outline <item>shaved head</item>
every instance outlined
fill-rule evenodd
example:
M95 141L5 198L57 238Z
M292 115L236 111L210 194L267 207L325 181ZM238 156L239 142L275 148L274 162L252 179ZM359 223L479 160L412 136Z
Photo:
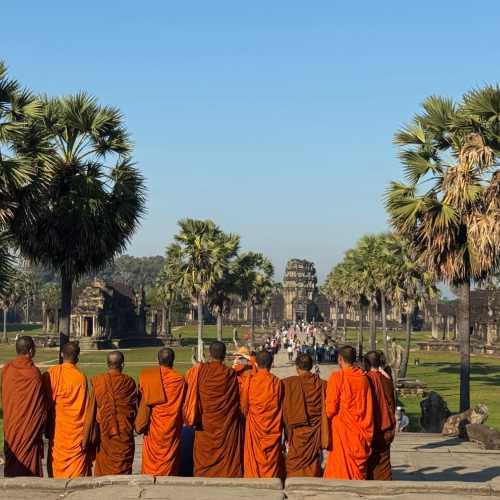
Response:
M75 364L78 362L78 358L80 353L80 349L78 341L70 341L65 344L62 348L62 352L63 360Z
M381 360L380 353L377 351L371 351L366 354L364 358L367 366L367 368L371 368L378 369L381 365Z
M158 353L158 361L160 366L164 366L170 368L172 368L174 364L175 357L175 353L173 349L164 347L166 348L164 348L160 349Z
M349 345L345 345L339 349L338 356L343 360L346 365L351 365L355 363L356 359L356 349L353 347Z
M224 343L219 341L215 341L210 345L209 350L211 358L215 360L222 361L225 359L226 353L226 347Z
M259 351L256 356L256 361L259 368L270 369L272 366L273 360L273 356L267 351Z
M32 337L28 336L22 336L17 339L16 344L16 353L19 355L28 355L31 357L33 357L35 353L35 345Z
M311 371L311 370L313 366L313 360L312 358L308 353L298 354L296 361L296 367L301 370L306 371Z
M108 368L113 369L117 369L121 370L123 369L124 361L124 356L122 352L118 351L113 351L107 354L107 364Z

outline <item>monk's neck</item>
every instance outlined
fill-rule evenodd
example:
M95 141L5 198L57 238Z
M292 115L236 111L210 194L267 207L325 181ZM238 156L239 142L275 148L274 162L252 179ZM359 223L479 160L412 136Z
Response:
M262 368L258 367L257 370L259 372L270 373L270 369L264 368Z
M108 371L109 374L112 375L120 375L122 372L122 370L117 368L109 368Z

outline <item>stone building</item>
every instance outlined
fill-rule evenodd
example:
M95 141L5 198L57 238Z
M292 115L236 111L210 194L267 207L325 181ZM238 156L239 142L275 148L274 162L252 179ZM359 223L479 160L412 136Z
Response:
M86 287L79 293L71 317L71 337L82 340L86 339L115 339L145 336L145 302L143 289L138 294L124 285L116 283L110 284L96 278L93 283Z

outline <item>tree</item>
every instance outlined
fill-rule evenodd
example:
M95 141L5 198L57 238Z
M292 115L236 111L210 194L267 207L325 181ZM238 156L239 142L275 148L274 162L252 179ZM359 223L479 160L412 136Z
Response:
M24 257L58 271L61 277L61 309L60 322L61 344L69 337L72 289L74 281L91 272L97 272L125 248L144 210L144 192L143 179L129 158L132 148L119 111L114 108L99 105L96 99L84 93L61 98L43 100L43 116L33 121L29 129L15 145L21 151L32 152L32 156L45 171L50 173L50 179L38 194L36 215L30 218L14 217L11 229L15 241ZM30 211L35 202L28 198L22 201Z
M25 273L18 271L11 275L6 288L5 287L0 296L0 305L3 311L3 330L2 343L8 343L7 324L7 315L9 310L17 305L24 297L26 277Z
M209 220L182 219L178 223L180 229L175 239L180 248L180 255L181 261L179 277L179 285L191 298L197 304L198 316L198 360L202 360L203 352L203 310L207 300L214 287L222 278L229 268L231 260L236 256L239 248L239 236L225 233L213 222Z
M494 85L467 92L459 102L436 96L424 100L422 113L416 114L410 124L396 133L394 142L401 148L400 157L408 182L392 182L386 194L386 205L392 224L396 231L411 240L417 255L427 269L457 288L459 302L458 321L461 355L460 386L460 412L470 408L470 282L485 279L500 267L500 174L497 165L500 148L500 88Z
M53 329L49 328L48 314L49 310L54 310L54 323L53 327L57 327L57 317L59 308L61 293L60 287L57 283L51 282L53 283L47 283L42 286L40 290L40 297L42 305L42 329L44 334Z
M0 292L4 291L7 296L12 288L9 280L13 275L13 260L10 252L11 240L8 232L9 226L15 214L18 218L31 216L29 212L24 211L20 201L25 195L24 191L26 187L31 186L31 192L35 193L36 166L28 155L23 154L16 149L16 141L24 132L28 126L29 121L41 115L41 106L39 100L30 92L20 86L18 82L8 77L5 64L0 60ZM43 175L38 178L43 179Z
M181 247L176 244L172 244L167 247L164 265L159 274L157 280L157 293L162 305L162 321L161 334L171 337L172 333L172 314L174 304L181 294L180 283L182 268L182 256Z
M247 252L240 255L236 260L235 266L236 280L238 292L242 300L250 304L251 310L251 347L255 348L255 309L256 305L263 304L272 293L274 284L272 278L274 273L274 269L271 262L260 253L251 252Z

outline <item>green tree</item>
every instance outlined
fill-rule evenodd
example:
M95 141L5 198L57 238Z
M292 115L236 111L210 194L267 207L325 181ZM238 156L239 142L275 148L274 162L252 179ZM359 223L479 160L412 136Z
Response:
M460 393L460 410L464 411L470 407L470 297L471 281L484 279L497 270L500 262L500 174L497 165L500 148L500 88L494 85L467 92L459 102L436 96L424 100L422 112L415 115L410 124L396 133L395 142L400 148L400 156L407 182L392 182L386 194L386 206L395 230L412 241L417 255L427 269L457 288L459 301L458 326L461 350Z
M42 328L44 335L53 329L52 328L57 327L58 313L60 303L61 291L60 285L54 282L49 282L41 286L39 295L41 300L42 312ZM54 322L49 330L48 313L50 309L54 312Z
M9 310L17 306L24 296L25 291L26 277L25 273L18 271L13 271L7 283L7 285L0 295L0 305L3 311L3 330L2 343L8 343L7 324L7 317Z
M144 202L143 179L131 161L131 146L121 113L115 108L99 105L96 99L84 93L67 97L43 100L43 115L34 121L28 132L18 143L19 150L33 151L33 156L45 170L50 172L50 180L38 196L36 216L29 219L14 217L11 229L16 243L25 257L58 271L61 277L61 302L60 329L62 344L70 335L71 302L73 282L91 272L97 272L125 248L143 212Z
M238 256L235 263L236 285L239 295L243 301L250 304L251 312L251 347L255 348L255 310L256 306L264 303L267 299L273 293L274 285L272 278L274 273L274 269L272 263L260 253L251 252L247 252Z
M178 223L180 229L175 239L180 248L181 265L180 266L179 285L197 305L198 315L198 360L202 360L203 352L203 311L209 297L215 286L222 278L229 268L231 260L236 256L239 248L239 236L225 233L213 222L209 220L182 219Z

